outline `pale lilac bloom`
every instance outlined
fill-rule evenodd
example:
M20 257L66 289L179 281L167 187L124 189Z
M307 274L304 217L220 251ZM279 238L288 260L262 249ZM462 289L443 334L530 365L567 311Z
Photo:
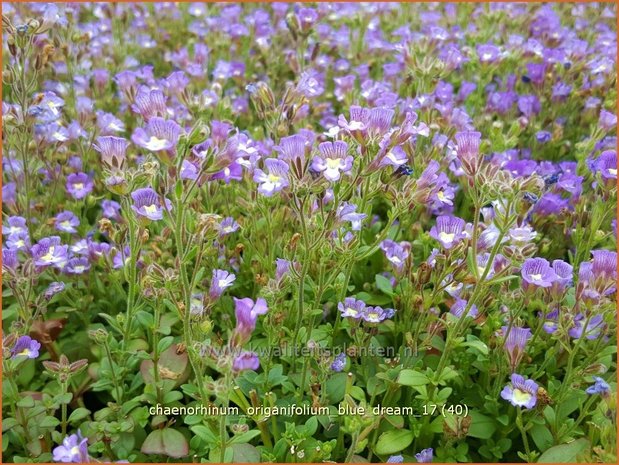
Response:
M68 245L62 245L60 237L56 236L50 236L42 239L31 248L31 254L34 260L35 265L41 267L54 266L61 269L66 263L68 259Z
M567 332L573 339L579 339L584 336L586 339L593 340L599 338L605 326L602 315L596 315L590 318L585 328L586 318L584 314L578 314L574 320L574 326Z
M6 244L8 248L18 251L26 251L31 246L30 239L29 235L27 231L21 231L23 232L15 233L9 235Z
M66 187L67 192L75 199L81 199L85 197L90 193L91 193L94 187L94 184L92 180L87 174L83 173L72 173L67 176Z
M239 299L234 297L233 299L235 303L235 312L237 323L235 331L242 339L248 339L255 328L258 316L267 313L268 307L265 299L259 298L254 302L252 299L248 298Z
M9 235L21 233L28 233L28 229L26 225L26 219L22 217L18 216L9 216L2 226L2 235Z
M468 237L465 231L465 221L458 217L442 215L437 218L436 225L431 228L430 232L430 236L437 240L446 249L451 249L452 247Z
M55 223L55 228L62 232L73 233L77 233L77 227L81 224L78 218L72 211L64 211L56 216Z
M14 346L11 350L11 358L24 357L31 359L36 359L39 355L39 349L41 348L41 344L37 341L26 335L25 335L18 338Z
M161 203L160 196L151 188L142 188L135 191L131 194L131 196L134 202L131 207L137 215L153 220L161 220L163 217L163 213L164 209ZM165 199L165 205L168 210L172 210L172 203L167 199Z
M260 364L258 356L255 352L243 352L234 359L233 366L233 371L238 373L238 372L246 370L256 370L259 368Z
M165 120L159 117L153 117L148 122L145 128L136 128L132 136L132 141L137 145L150 151L155 152L165 150L170 150L175 148L181 134L183 132L181 127L173 120Z
M528 258L522 266L521 273L523 280L530 285L547 288L551 286L557 280L557 276L546 259L540 258Z
M431 448L426 448L428 449L424 449L415 455L416 458L418 463L431 463L433 460L433 449Z
M257 191L268 197L272 196L275 193L280 191L289 185L288 176L289 167L287 163L281 160L270 158L265 160L265 165L268 171L268 175L262 169L256 169L254 173L254 181L260 183Z
M326 179L333 182L339 180L341 173L348 173L352 169L353 157L347 154L348 148L348 144L343 141L337 141L333 142L324 142L319 144L318 148L320 152L320 156L315 156L312 161L312 169L318 172L322 172Z
M462 317L468 305L467 301L463 299L457 298L455 302L450 309L450 313L458 318ZM477 306L473 304L469 309L466 317L477 318L478 314Z
M241 227L232 217L225 217L221 222L218 227L220 237L223 237L236 231Z
M532 332L529 328L525 328L513 326L509 328L503 325L502 330L505 335L505 342L504 346L509 358L512 371L517 366L524 354L524 350L527 343L532 336Z
M537 401L537 394L539 387L533 380L525 380L523 376L513 373L511 376L511 385L505 386L501 393L501 397L509 402L516 407L523 407L530 409L536 405Z
M395 314L395 310L390 308L384 309L378 306L371 307L366 307L361 316L362 316L363 320L369 323L378 323L390 318Z
M605 397L609 396L610 392L610 387L608 383L603 379L599 377L594 377L594 385L593 385L586 389L585 393L592 395L596 394L600 394L601 396Z
M380 245L381 250L385 253L387 260L393 264L397 270L401 270L403 267L405 262L409 255L410 249L410 243L404 241L399 243L396 242L390 239L385 239L387 240L382 241Z
M89 270L91 266L88 258L84 257L76 257L68 260L68 261L63 271L69 274L77 275L82 274Z
M62 444L54 448L53 453L53 459L55 462L74 463L88 463L92 461L88 455L88 439L82 437L79 430L77 434L69 435L64 438Z
M365 303L352 297L346 297L343 302L338 303L338 309L341 313L341 317L349 317L355 319L360 319L363 317L366 307Z
M102 136L97 138L97 143L93 145L93 148L100 153L103 163L116 168L121 168L123 165L126 158L126 152L129 142L124 138L112 136Z
M214 270L209 291L209 297L213 300L219 298L223 294L224 290L232 285L236 279L235 275L224 270L217 269Z
M366 214L356 212L357 206L348 202L342 202L337 209L337 215L338 221L343 222L347 221L351 222L351 230L356 231L361 230L362 222L367 216Z

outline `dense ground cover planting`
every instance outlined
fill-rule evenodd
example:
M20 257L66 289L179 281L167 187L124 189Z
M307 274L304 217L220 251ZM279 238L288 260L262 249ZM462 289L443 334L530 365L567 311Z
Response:
M503 462L616 461L616 13L614 4L104 4L3 4L3 209L2 230L3 332L2 447L4 462L260 462Z

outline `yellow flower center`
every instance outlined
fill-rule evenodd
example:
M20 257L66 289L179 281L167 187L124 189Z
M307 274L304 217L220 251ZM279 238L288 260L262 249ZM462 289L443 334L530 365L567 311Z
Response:
M151 214L155 214L157 211L157 206L154 204L146 206L145 205L144 209L147 213Z
M516 389L513 390L513 397L515 402L519 404L525 404L530 400L532 396L531 394L516 388Z
M455 235L454 233L450 233L442 232L439 234L439 238L440 238L442 242L450 243L454 241Z

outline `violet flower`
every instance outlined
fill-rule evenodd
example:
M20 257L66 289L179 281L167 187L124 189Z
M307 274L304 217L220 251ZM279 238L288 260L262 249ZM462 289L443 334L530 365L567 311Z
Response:
M254 181L260 183L257 191L268 197L272 196L273 194L282 190L289 185L288 178L289 167L287 163L281 160L270 158L265 160L265 165L268 171L268 175L262 169L256 169L254 173Z
M41 267L54 266L61 269L66 263L68 259L68 245L62 245L60 237L56 236L50 236L42 239L31 248L31 254L34 260L36 266Z
M224 270L217 269L213 271L213 275L210 286L209 291L209 297L213 300L218 299L228 287L232 286L236 278L235 275Z
M260 364L258 356L255 352L243 352L234 359L232 368L235 373L247 370L256 370L259 368Z
M131 207L138 216L155 221L163 219L163 213L164 209L161 203L160 197L153 189L148 187L149 188L144 188L138 189L131 194L134 203ZM167 199L165 199L165 205L168 210L172 210L172 203Z
M53 459L55 462L74 463L89 463L91 460L88 454L88 439L82 437L80 431L79 433L66 436L63 440L62 444L53 449Z
M55 225L56 229L62 232L73 233L77 233L77 227L81 224L78 218L72 211L64 211L57 215L55 221Z
M505 386L501 393L501 397L509 402L516 407L523 407L530 409L536 405L537 401L537 394L539 387L533 380L525 380L523 376L513 373L511 376L511 385Z
M507 353L510 362L510 366L513 371L515 369L522 358L526 344L532 336L532 331L528 328L524 328L512 326L509 330L507 326L503 326L502 329L505 336L505 340L504 347Z
M546 259L540 258L528 258L522 266L521 273L524 283L534 286L546 288L551 286L557 280L557 276Z
M26 335L19 337L14 346L11 350L11 358L24 357L31 359L36 359L39 355L39 349L41 348L41 344L37 341Z
M132 136L132 141L137 145L150 151L155 152L166 150L170 150L176 147L176 145L182 132L182 128L173 120L165 120L159 117L153 117L148 122L145 128L136 128Z
M322 172L326 179L333 182L339 180L341 173L349 173L352 168L353 160L353 156L347 155L348 147L348 143L341 141L325 142L319 144L318 148L320 152L320 156L314 156L311 167L315 172Z
M431 463L433 460L433 449L431 448L426 448L428 449L424 449L418 453L415 454L418 463Z
M83 173L72 173L67 176L66 187L67 192L75 199L82 199L92 192L94 185L93 181L87 174Z
M466 224L464 220L458 217L442 215L437 218L436 225L432 227L429 233L431 237L435 239L446 249L450 249L460 242L468 237L464 229Z

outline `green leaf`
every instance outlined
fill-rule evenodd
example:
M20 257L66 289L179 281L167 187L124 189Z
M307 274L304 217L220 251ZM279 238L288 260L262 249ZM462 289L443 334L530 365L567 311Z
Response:
M87 417L90 413L91 412L87 409L81 407L74 410L69 417L68 420L70 423L81 420Z
M206 426L202 425L197 425L190 428L197 436L208 444L215 444L218 440L217 436Z
M39 423L38 421L38 425L42 428L55 428L60 422L56 417L50 416L45 416Z
M414 438L413 432L408 430L394 430L382 433L377 442L375 449L376 454L381 455L390 455L398 452L404 449L410 445Z
M186 438L179 431L169 428L165 428L152 431L145 440L141 448L141 452L145 454L159 454L166 455L173 458L179 458L188 455L189 447Z
M545 451L538 459L538 463L571 463L576 462L577 457L584 452L590 447L589 440L582 438L569 443L552 447Z
M259 463L261 458L260 452L257 448L252 445L248 444L234 444L230 447L233 451L233 459L234 463Z
M553 445L554 441L552 434L549 430L545 425L534 425L530 431L530 435L538 449L542 452L546 451Z
M250 442L252 439L260 435L260 431L256 430L251 430L246 432L239 435L233 437L231 441L232 444L242 444Z
M471 409L470 414L472 418L471 424L468 432L468 436L481 439L490 439L496 430L496 425L493 419Z
M382 275L378 274L375 277L376 285L379 290L385 294L389 295L390 296L394 295L393 289L391 283L391 281L386 277Z
M422 373L415 370L410 369L402 370L398 377L397 382L398 384L406 386L421 386L429 384L430 381L426 375Z

